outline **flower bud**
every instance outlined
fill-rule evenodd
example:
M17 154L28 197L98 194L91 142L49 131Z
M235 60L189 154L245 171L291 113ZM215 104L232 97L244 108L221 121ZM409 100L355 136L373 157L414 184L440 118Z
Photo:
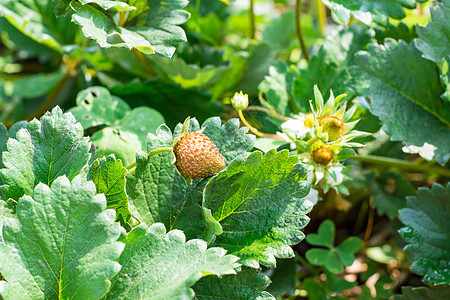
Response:
M344 131L344 122L339 118L335 116L330 115L326 115L326 116L319 118L318 121L319 125L323 127L323 132L326 132L328 135L328 141L331 142L337 141L342 135Z
M242 90L240 93L237 93L237 91L233 97L232 96L231 102L233 106L236 110L243 110L247 108L248 106L248 96L247 94L243 94Z
M312 158L314 161L315 162L322 165L328 165L331 161L333 157L333 153L332 152L328 147L324 146L321 147L315 150L311 153Z

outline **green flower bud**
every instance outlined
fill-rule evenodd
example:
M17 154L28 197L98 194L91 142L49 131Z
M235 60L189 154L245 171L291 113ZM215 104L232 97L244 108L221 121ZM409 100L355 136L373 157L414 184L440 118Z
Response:
M330 115L326 115L326 116L319 118L318 121L319 125L323 127L323 132L328 134L328 142L332 142L336 141L341 138L344 131L344 122L339 118L335 116Z
M240 93L237 93L237 91L233 97L232 96L231 102L233 106L236 110L243 110L247 108L248 106L248 95L243 93L241 90Z

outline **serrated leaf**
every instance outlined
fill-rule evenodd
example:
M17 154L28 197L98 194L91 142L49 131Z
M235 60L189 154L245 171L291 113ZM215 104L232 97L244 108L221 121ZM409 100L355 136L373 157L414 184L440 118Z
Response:
M384 128L394 141L400 140L419 147L426 142L437 147L434 158L443 165L450 157L450 144L446 141L450 140L450 104L439 98L443 91L435 64L421 57L419 51L412 45L388 39L383 45L374 44L370 46L368 52L363 51L356 54L355 58L356 66L350 69L352 76L352 86L359 94L371 99L371 112L385 122Z
M148 228L142 223L128 234L126 241L126 246L118 262L123 266L120 272L112 281L111 288L105 299L189 299L193 297L192 285L202 277L211 274L217 275L234 274L234 269L240 265L235 262L239 259L232 255L225 255L226 251L220 248L207 248L206 242L199 240L186 241L185 235L179 230L174 230L167 233L163 224L157 223Z
M243 157L251 150L257 137L252 134L248 134L248 128L246 127L239 128L240 124L239 119L234 118L222 124L220 117L213 117L206 120L202 125L203 133L211 139L224 157L227 165L229 164L236 158L240 156Z
M3 160L2 155L3 157L3 152L7 150L7 142L9 138L16 138L16 135L18 131L22 128L26 128L26 127L28 123L27 121L20 121L11 126L11 127L8 132L6 127L1 123L0 124L0 169L4 167ZM0 175L0 185L4 183L3 182Z
M396 300L439 300L446 299L450 298L450 287L447 283L442 285L437 285L429 287L411 287L407 286L402 288L402 295L395 295L394 298Z
M123 232L118 223L114 223L114 210L106 210L106 201L104 195L95 195L95 185L91 182L86 182L79 175L71 182L63 176L58 178L49 186L41 183L34 189L33 198L27 195L21 198L17 206L18 220L8 219L3 228L4 243L0 243L0 271L6 282L1 294L4 299L51 299L60 298L83 299L97 299L103 297L110 285L110 280L120 269L120 265L115 261L123 250L124 244L116 241Z
M134 162L135 152L140 150L145 149L147 134L156 132L159 125L165 122L162 115L157 111L148 107L138 107L131 110L128 104L120 98L111 95L107 89L102 87L92 87L79 92L77 96L77 106L69 110L82 125L85 130L93 127L100 126L104 128L92 134L92 140L97 148L97 156L109 155L113 153L127 164Z
M443 59L445 59L450 62L450 26L447 24L450 17L450 0L445 0L441 3L436 3L436 6L431 7L430 10L432 21L428 23L426 27L417 26L417 34L420 38L415 40L415 45L422 53L424 58L428 59L437 63L441 63Z
M372 196L374 200L373 207L376 208L379 215L386 213L388 217L392 219L398 216L398 211L406 206L406 197L409 196L414 195L416 191L414 187L400 174L396 173L384 173L377 177L372 185L373 192Z
M260 91L265 92L265 99L280 113L286 115L297 111L306 112L310 112L309 100L314 99L313 86L317 85L320 91L324 96L329 94L331 88L335 94L347 93L344 82L349 78L347 70L349 65L353 64L353 57L354 53L367 45L373 39L373 32L358 26L351 26L348 28L340 27L339 29L332 32L324 43L317 52L313 54L306 68L301 68L296 72L281 62L275 63L269 70L269 74L259 86Z
M270 106L277 112L288 117L292 112L292 96L294 92L294 84L298 79L299 74L296 69L291 68L283 61L275 61L269 68L269 73L259 85L258 87L260 91L265 94L265 99Z
M6 205L8 204L4 201L0 200L0 243L4 242L2 237L3 225L8 218L17 218L17 215L13 214L13 210Z
M341 21L347 22L351 14L357 19L368 25L373 21L386 26L389 22L388 18L401 19L406 16L404 8L412 9L416 7L416 0L341 0L327 0L323 1L330 9L336 11L340 16L346 15L348 16ZM424 2L427 0L420 0L417 2Z
M123 167L122 163L120 159L116 159L114 155L109 155L108 157L104 157L96 160L92 164L88 175L89 179L93 181L99 194L101 193L105 195L107 203L107 209L116 209L116 221L120 221L123 226L130 220L131 214L128 208L128 199L125 188L127 169Z
M57 176L65 175L71 180L86 167L91 155L90 151L91 145L88 137L83 137L84 132L81 124L77 122L71 113L63 113L59 107L55 107L51 112L47 112L39 121L35 119L28 123L27 128L23 128L17 132L16 139L10 138L7 143L7 151L3 153L3 163L5 167L1 171L1 175L5 184L1 188L5 198L11 198L17 201L22 195L31 195L34 188L39 182L50 185Z
M431 190L426 188L419 188L417 197L407 197L407 208L401 209L399 213L400 220L408 227L404 227L399 231L401 236L408 244L404 249L405 253L413 262L411 269L419 274L424 275L423 280L428 283L432 282L437 284L450 282L450 275L448 271L450 268L450 225L448 218L450 207L450 184L444 187L437 183L432 186Z
M173 155L170 151L157 154L149 158L146 152L138 152L136 159L136 167L135 176L128 176L126 188L135 214L140 220L148 225L158 222L163 223L169 230L176 229L183 229L188 237L195 238L200 235L204 227L201 210L201 186L193 185L188 185L177 169L173 164ZM171 147L173 143L173 137L169 128L165 125L162 125L158 128L156 136L149 133L147 151L149 152L155 149L163 147Z
M75 12L71 20L82 27L83 34L87 37L96 40L100 47L108 48L111 47L124 47L130 49L135 49L146 54L152 54L157 53L166 56L171 57L176 49L171 44L186 41L186 37L182 28L176 25L184 23L189 17L189 13L180 9L187 7L188 1L184 0L172 0L162 2L158 0L131 0L129 5L137 8L130 11L124 24L118 25L111 15L107 14L88 4L84 5L72 1L71 6Z
M244 268L235 275L227 275L220 278L216 276L207 276L198 281L193 287L195 294L194 299L212 299L210 298L219 299L255 299L262 300L275 299L274 297L264 290L270 283L270 279L256 270L248 268Z
M203 202L203 207L210 209L215 220L221 223L224 233L216 238L215 244L223 247L232 253L241 257L241 263L253 267L258 267L260 263L270 266L275 266L275 257L282 258L292 257L293 252L289 245L297 244L304 238L304 234L300 231L310 220L306 215L312 208L312 204L302 198L308 193L308 184L305 180L306 170L299 164L296 156L289 157L286 150L277 153L274 149L263 156L260 152L254 152L246 160L236 159L225 169L209 181L205 188Z

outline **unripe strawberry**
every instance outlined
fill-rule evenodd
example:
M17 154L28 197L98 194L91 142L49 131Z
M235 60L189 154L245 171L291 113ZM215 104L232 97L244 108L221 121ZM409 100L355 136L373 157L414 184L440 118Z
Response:
M222 170L225 166L225 162L224 158L211 140L205 135L198 132L188 134L178 142L174 151L176 158L175 165L183 176L191 179L204 178L212 175Z
M331 150L327 147L325 146L323 146L315 150L311 153L313 160L317 163L323 165L328 165L332 159L333 158L333 154Z
M330 115L326 115L326 116L319 118L318 121L319 125L323 127L323 132L327 132L328 134L328 140L329 142L333 142L339 139L342 135L344 131L344 122L339 118L335 116Z

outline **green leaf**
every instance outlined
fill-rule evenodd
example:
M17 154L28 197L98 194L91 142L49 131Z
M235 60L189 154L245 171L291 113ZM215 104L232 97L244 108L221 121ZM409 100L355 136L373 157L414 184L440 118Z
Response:
M173 153L169 152L164 152L148 157L147 153L141 152L137 152L135 176L129 175L127 178L127 183L126 188L132 207L133 214L141 221L149 225L158 222L163 223L169 230L176 229L183 229L189 238L196 238L200 235L204 228L204 223L202 219L201 205L201 193L202 185L188 185L177 169L173 164ZM173 143L173 137L169 128L165 125L161 125L158 129L156 135L149 134L147 150L149 152L155 149L163 147L171 147Z
M34 188L39 182L50 185L57 176L65 175L71 180L86 167L91 155L90 151L91 145L88 137L83 137L84 132L82 126L75 119L71 113L63 113L59 107L55 107L51 112L47 112L39 121L35 119L28 123L27 128L21 128L16 135L16 139L10 138L7 143L7 151L3 153L3 163L5 167L1 171L1 175L5 184L1 188L5 198L12 198L17 201L23 195L31 195Z
M275 299L274 297L264 290L270 283L270 279L256 270L248 268L243 268L241 271L234 275L227 275L220 278L216 276L207 276L198 281L193 287L195 294L195 299L255 299L263 300L267 299Z
M298 80L298 71L294 68L289 67L284 61L275 61L269 68L269 75L265 77L264 81L261 82L258 87L260 91L265 94L265 99L270 106L277 112L283 115L288 116L292 113L292 96L294 92L294 82Z
M55 36L56 32L52 32L51 26L55 24L56 18L52 16L55 4L50 0L44 0L39 3L34 1L16 0L4 0L0 5L0 11L2 11L2 16L12 25L22 32L23 34L57 52L62 53L61 44L57 37ZM27 15L27 18L22 17Z
M258 91L257 86L264 78L268 73L269 68L275 59L279 50L265 43L257 43L259 44L250 45L248 50L249 54L246 66L245 67L245 71L240 80L233 88L236 91L242 91L250 95L257 95Z
M173 83L168 82L164 82L159 79L154 79L143 82L136 81L112 88L111 92L136 105L146 105L157 108L160 113L164 115L168 126L173 128L179 121L184 119L189 116L194 116L199 120L204 121L212 115L218 115L222 110L222 105L216 102L214 103L210 102L211 97L208 93L192 90L186 90Z
M126 102L119 98L111 95L107 89L102 87L91 87L78 93L77 98L77 106L70 109L70 111L83 126L85 130L93 127L100 126L104 128L92 134L92 140L97 148L97 156L109 155L113 153L127 164L134 162L135 152L145 148L146 142L147 134L156 132L157 127L165 122L162 115L157 111L148 107L138 107L132 110Z
M248 134L248 128L246 127L239 128L240 124L239 119L235 118L228 121L222 125L221 117L213 117L206 120L202 125L203 133L211 139L224 157L227 165L231 163L235 158L246 156L253 146L256 138L253 134ZM191 122L195 122L192 119Z
M400 140L419 147L426 142L437 147L435 151L435 159L443 165L450 157L450 144L446 141L450 140L450 104L442 100L440 96L443 92L435 64L421 57L419 51L412 45L388 39L383 45L374 44L370 46L368 52L358 52L355 57L356 66L350 70L352 77L352 86L359 94L371 99L371 112L382 120L385 124L383 128L391 137L395 141Z
M298 285L296 275L300 270L296 257L288 259L281 259L277 261L277 267L266 272L265 271L266 275L270 276L270 280L272 281L266 290L270 293L275 297L285 295L290 296L294 295Z
M359 249L361 245L360 239L356 237L350 237L341 243L338 247L334 247L335 224L330 220L324 220L318 228L318 234L307 234L306 241L312 245L328 247L330 249L316 248L309 249L305 254L306 258L313 264L321 266L325 266L325 268L334 274L340 273L344 270L344 266L350 266L353 262L355 258L354 255Z
M17 219L8 219L5 223L3 230L4 243L0 243L0 272L6 281L1 294L4 299L55 299L59 298L84 299L97 299L102 297L110 287L110 279L120 271L120 265L116 262L125 245L116 241L124 231L118 223L114 223L114 210L106 210L106 201L103 195L96 195L95 187L92 182L86 182L79 176L75 177L71 183L66 176L56 178L50 187L41 183L36 186L32 197L27 195L21 198L17 206Z
M89 175L89 179L93 181L96 186L97 192L105 195L107 202L107 209L116 209L116 221L120 221L123 226L130 220L131 214L128 208L128 199L125 188L127 169L123 167L122 163L120 159L116 159L114 155L108 155L110 156L98 159L94 161L90 168Z
M333 222L330 220L324 220L320 225L318 229L318 233L316 234L312 233L307 235L306 240L309 244L318 246L322 246L332 248L334 245L335 226Z
M225 255L226 251L220 248L207 248L206 242L199 240L193 240L187 241L182 231L174 230L167 233L163 224L157 223L148 228L143 223L132 230L127 236L125 249L120 257L119 262L122 266L120 273L113 279L110 291L105 298L110 299L191 299L194 293L190 287L203 276L210 275L218 275L235 274L234 268L240 266L235 262L239 259L232 255Z
M278 140L277 139L269 138L261 137L263 138L257 138L255 142L254 147L259 150L260 150L265 153L272 149L278 149L280 146L288 144L284 141Z
M231 69L231 66L217 66L209 65L202 67L191 64L187 64L182 58L174 59L168 59L163 57L154 56L151 59L154 66L162 76L172 82L179 84L182 88L187 89L194 88L198 90L206 90L213 87L223 76L225 72Z
M429 287L412 287L406 286L402 287L402 295L395 295L394 298L396 300L439 300L446 299L450 298L450 286L447 284L443 285L437 285Z
M350 26L347 28L342 27L338 30L331 33L325 42L314 55L312 55L307 67L300 69L299 83L294 94L296 103L304 112L309 111L309 105L308 100L314 99L313 90L314 85L317 85L320 91L325 98L332 88L334 95L344 94L349 92L346 88L348 77L348 67L354 63L354 54L365 47L373 38L373 32L360 26Z
M355 237L349 237L336 248L336 251L344 265L347 266L351 266L355 259L354 255L359 249L361 245L361 241L359 238Z
M372 185L372 189L373 191L372 196L374 200L373 207L376 208L379 215L386 213L390 219L396 218L400 209L404 208L406 205L406 197L409 196L414 195L416 191L414 187L401 174L395 173L384 173L377 177Z
M296 244L304 238L304 234L300 230L308 223L309 219L306 215L312 208L312 204L302 198L308 193L308 184L305 180L306 170L299 164L296 156L289 157L286 150L277 153L274 149L263 156L260 152L254 152L245 160L241 158L236 159L225 169L209 181L205 188L203 200L203 207L211 210L213 217L223 226L223 234L216 237L215 244L223 247L232 253L241 257L241 263L253 267L258 267L260 263L270 266L275 266L275 257L282 258L293 257L293 250L288 246Z
M152 54L157 53L169 57L173 56L175 49L171 44L186 41L186 37L182 28L176 25L184 23L190 17L188 12L180 10L188 5L188 0L172 0L163 2L158 0L131 0L129 5L137 8L130 11L124 24L118 25L113 17L94 7L89 4L81 5L77 2L72 1L71 6L75 12L72 17L72 21L82 27L83 34L87 37L96 40L100 47L108 48L111 47L124 47L131 50L135 49L146 54Z
M332 251L320 248L314 248L307 251L305 255L308 261L315 265L321 266L325 266L328 270L334 274L341 273L344 269L343 264L339 258Z
M309 100L314 99L313 88L316 83L323 96L328 95L331 88L335 94L340 94L348 92L345 87L345 82L349 77L347 69L349 65L353 64L353 59L354 53L367 45L373 39L373 32L358 26L351 26L348 28L342 28L332 32L328 38L318 51L312 55L307 67L299 68L299 72L282 62L277 62L272 65L269 70L269 74L259 86L260 91L265 93L265 98L270 105L278 112L287 116L292 112L310 112Z
M441 63L444 58L450 63L450 26L448 26L448 20L450 17L450 0L444 0L443 3L436 3L436 6L431 7L430 10L432 21L428 23L426 27L417 26L417 34L420 38L415 40L415 45L422 53L424 58L428 59L437 63Z
M81 4L86 5L84 4L94 3L106 10L108 10L112 8L116 9L118 11L131 11L136 9L136 7L128 5L127 3L119 1L113 0L78 0Z
M26 128L28 123L27 121L21 121L16 123L8 130L1 122L0 125L0 168L4 168L3 160L2 156L4 151L7 151L7 142L9 138L16 138L16 135L18 131L22 128ZM0 184L3 184L3 182L0 175Z
M8 207L6 202L1 200L0 201L0 243L2 243L4 242L2 237L3 225L8 218L17 218L17 215L14 214L12 209Z
M406 16L403 8L412 9L416 7L416 0L327 0L323 2L340 17L338 18L345 23L349 20L350 14L357 19L369 26L373 20L381 25L386 25L390 22L388 18L401 19ZM418 2L424 2L427 0L418 0Z
M6 96L13 97L18 97L27 99L31 99L40 97L44 96L51 91L62 78L63 78L64 74L62 67L61 69L55 72L51 73L41 73L34 75L27 76L14 81Z
M450 275L448 271L450 267L450 224L448 220L450 205L450 184L444 187L437 183L432 186L431 190L426 188L419 188L417 197L407 197L407 204L408 207L400 210L399 214L400 220L408 227L404 227L399 231L401 236L408 244L404 249L406 254L413 262L411 269L419 274L424 275L423 280L428 283L432 282L437 284L450 282Z

